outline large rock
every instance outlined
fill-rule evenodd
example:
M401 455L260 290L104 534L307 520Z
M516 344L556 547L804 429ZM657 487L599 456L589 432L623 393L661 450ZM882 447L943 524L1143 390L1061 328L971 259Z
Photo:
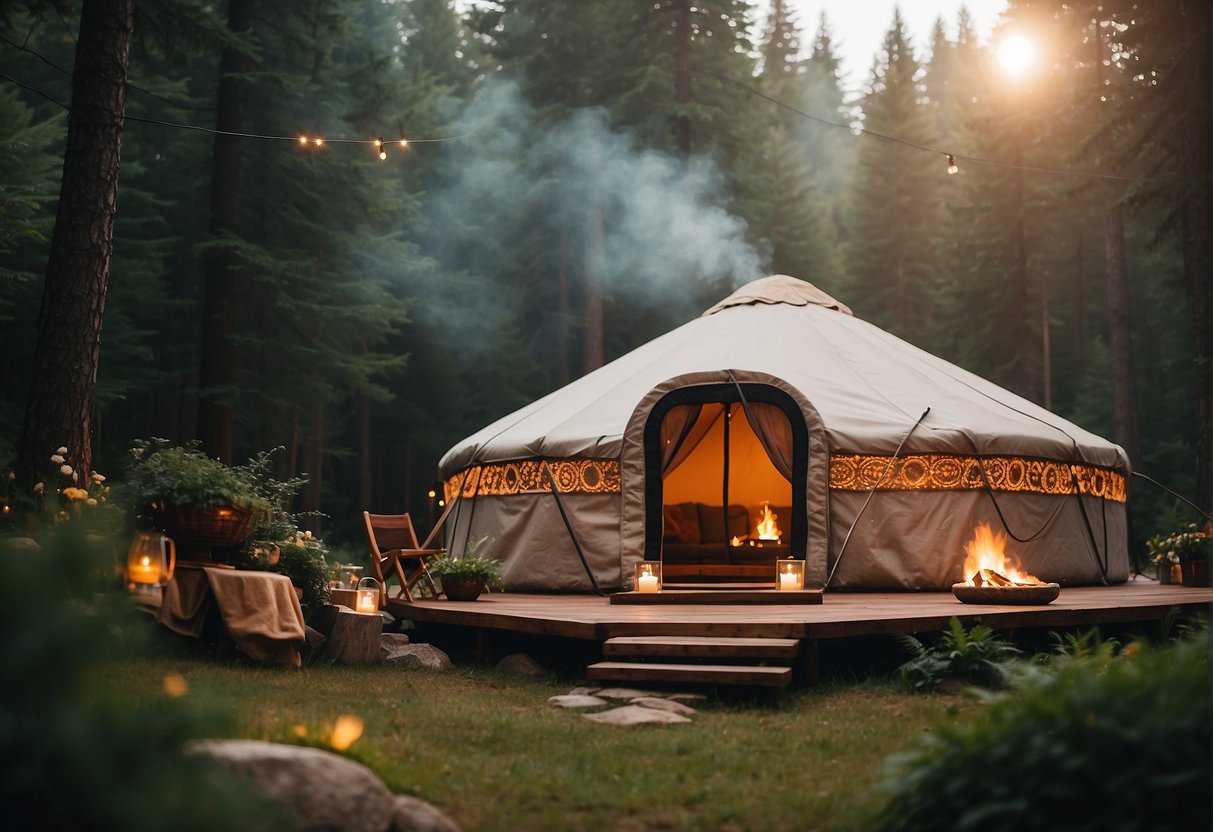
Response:
M453 664L447 654L430 644L410 644L397 647L383 657L383 662L408 668L414 668L421 667L433 670L444 671L453 669Z
M359 763L328 751L312 748L284 745L254 740L207 740L190 743L188 753L205 755L213 759L242 780L249 782L270 800L279 805L298 823L298 829L319 832L386 832L394 818L395 798L371 770Z
M410 638L407 634L391 632L385 632L380 635L380 650L381 656L385 657L398 648L411 644Z
M496 670L514 675L532 678L546 677L548 672L531 657L524 653L516 653L505 656L496 666Z
M395 805L391 828L391 832L460 832L458 825L440 809L430 803L415 797L402 795L395 798Z
M603 724L616 725L633 725L649 723L686 723L691 721L686 717L666 711L631 705L600 712L581 715L585 719Z

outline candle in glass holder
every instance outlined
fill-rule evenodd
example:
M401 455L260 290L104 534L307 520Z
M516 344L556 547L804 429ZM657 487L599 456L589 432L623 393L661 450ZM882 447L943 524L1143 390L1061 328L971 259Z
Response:
M373 613L377 611L378 606L377 602L378 590L358 590L356 601L356 611L360 613Z
M651 562L643 562L636 565L635 580L635 591L642 593L656 593L660 591L661 587L660 564Z
M799 591L804 589L804 561L797 559L778 559L776 563L777 582L775 588L780 591Z
M368 577L360 580L357 585L355 599L355 611L359 613L365 613L369 614L378 612L381 588L379 583L376 579Z

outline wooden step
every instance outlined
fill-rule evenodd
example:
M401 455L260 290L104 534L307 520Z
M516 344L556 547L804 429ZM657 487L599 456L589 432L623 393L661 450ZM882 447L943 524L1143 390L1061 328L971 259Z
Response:
M670 664L627 662L600 662L587 667L587 678L593 681L660 682L758 686L767 687L781 687L789 684L792 676L791 668L700 664Z
M638 636L634 637L616 637L608 639L603 643L603 655L618 657L677 657L747 659L763 660L772 659L794 660L799 650L799 642L795 639L656 636Z

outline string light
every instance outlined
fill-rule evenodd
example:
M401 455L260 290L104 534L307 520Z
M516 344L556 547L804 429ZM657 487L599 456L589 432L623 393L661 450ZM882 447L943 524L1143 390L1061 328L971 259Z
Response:
M399 146L402 148L407 148L409 143L407 139L401 138L399 141Z
M306 146L308 142L308 138L305 136L301 135L300 137L299 135L299 141L301 145Z
M324 139L320 137L315 137L313 141L316 147L321 147L324 143Z
M947 154L947 174L952 175L958 173L959 169L953 154Z
M385 161L387 158L386 143L380 138L376 138L373 143L378 152L378 157L381 161Z

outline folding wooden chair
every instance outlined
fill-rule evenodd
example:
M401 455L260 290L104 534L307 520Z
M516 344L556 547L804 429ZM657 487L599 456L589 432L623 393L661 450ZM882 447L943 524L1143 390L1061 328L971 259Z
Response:
M419 544L410 516L407 512L400 515L375 515L364 511L363 516L367 539L370 549L372 572L381 585L381 608L389 596L387 590L387 580L390 576L389 570L393 571L399 582L399 591L395 597L413 601L413 588L422 581L426 582L435 597L440 594L426 566L427 559L443 554L446 550L441 548L422 548Z

